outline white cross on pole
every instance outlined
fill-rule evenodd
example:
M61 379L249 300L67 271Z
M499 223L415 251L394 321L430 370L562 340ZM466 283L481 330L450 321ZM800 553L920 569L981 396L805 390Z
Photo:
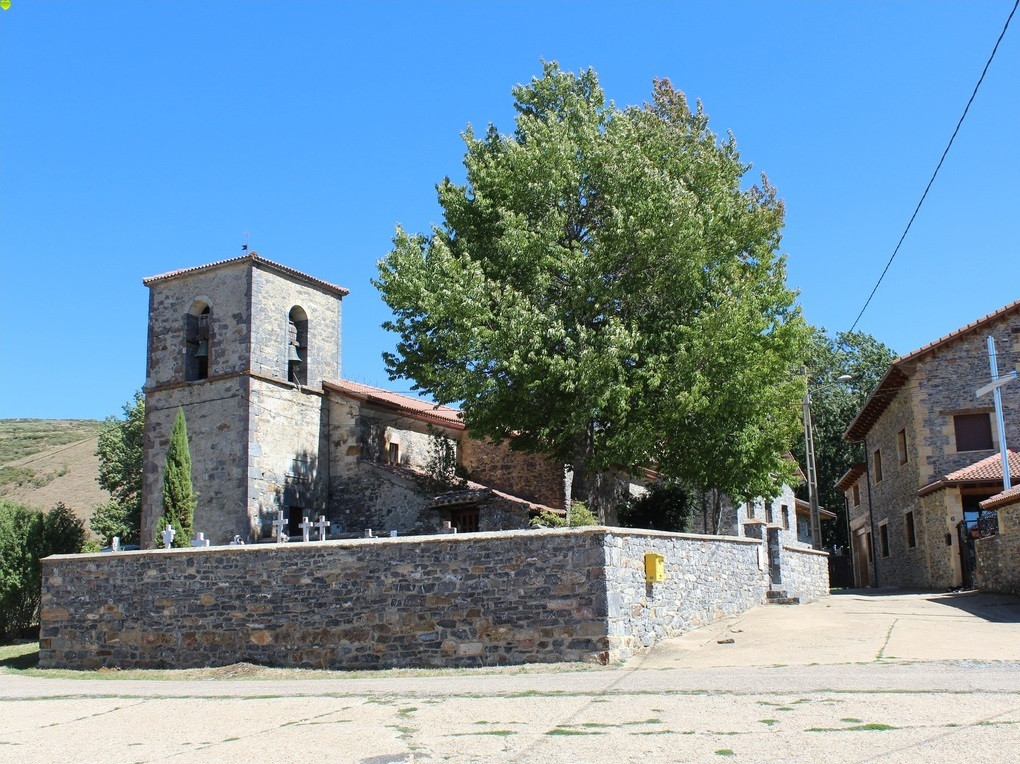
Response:
M314 526L307 516L304 516L300 526L302 529L302 539L305 543L310 541L310 529Z
M284 517L284 512L281 508L278 512L277 518L272 521L272 523L275 529L276 541L278 543L283 543L285 539L285 534L284 529L287 523Z
M986 337L992 382L976 391L976 397L980 397L989 392L993 392L994 403L998 429L1003 472L1003 491L1009 490L1011 486L1010 468L1008 462L1006 438L1002 408L1001 387L1017 378L1017 374L1014 369L1009 376L999 379L998 374L995 342L992 334Z
M313 525L318 529L320 541L326 539L327 531L329 524L324 515L320 515L318 521Z

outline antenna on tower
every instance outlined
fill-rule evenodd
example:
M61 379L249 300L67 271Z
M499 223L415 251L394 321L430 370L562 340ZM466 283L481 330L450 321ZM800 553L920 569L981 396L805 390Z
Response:
M250 234L247 230L243 232L243 234L245 240L241 247L242 252L249 252Z

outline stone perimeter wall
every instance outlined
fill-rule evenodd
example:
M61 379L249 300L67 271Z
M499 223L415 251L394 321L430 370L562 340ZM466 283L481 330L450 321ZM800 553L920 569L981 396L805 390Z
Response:
M1008 594L1020 594L1020 566L1017 562L1020 558L1020 503L998 508L999 531L998 535L975 540L977 565L976 576L977 586L980 590Z
M200 667L246 661L268 665L331 668L422 666L479 666L536 662L620 660L656 641L763 603L767 584L753 540L599 528L505 532L426 537L201 548L49 557L43 562L40 666L79 669L106 667ZM642 580L645 550L665 555L666 582L648 585Z
M780 553L781 557L781 587L790 597L798 597L803 603L815 601L829 594L828 552L797 546L782 545Z

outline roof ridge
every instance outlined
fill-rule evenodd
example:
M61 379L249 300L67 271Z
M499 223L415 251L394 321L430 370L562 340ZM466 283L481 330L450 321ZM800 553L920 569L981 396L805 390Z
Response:
M148 277L142 279L143 285L148 287L155 283L182 275L204 271L247 260L279 271L288 275L294 276L333 292L342 297L349 294L349 290L341 286L326 281L259 255L257 251L252 251L242 255L201 265L183 268Z

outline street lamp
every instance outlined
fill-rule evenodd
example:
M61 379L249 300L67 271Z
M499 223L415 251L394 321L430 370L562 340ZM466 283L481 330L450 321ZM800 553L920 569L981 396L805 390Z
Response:
M812 547L819 550L822 548L822 540L818 499L817 477L811 414L811 404L810 387L806 391L803 403L803 416L805 431L805 454L807 463ZM834 381L839 384L846 383L852 379L851 375L841 375Z

